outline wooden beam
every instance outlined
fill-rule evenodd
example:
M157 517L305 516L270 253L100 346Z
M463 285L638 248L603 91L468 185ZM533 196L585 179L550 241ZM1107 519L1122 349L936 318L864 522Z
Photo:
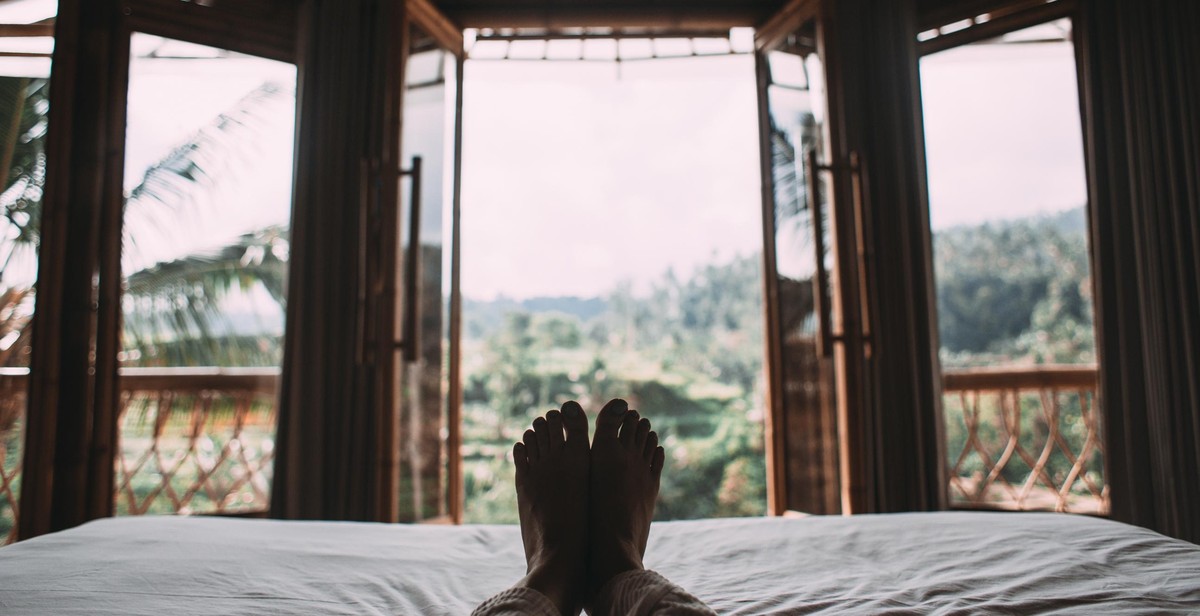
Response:
M774 169L770 135L769 78L765 55L761 50L755 56L759 134L762 218L763 240L763 263L764 333L766 339L764 361L767 382L766 411L764 425L766 457L768 515L779 516L787 510L786 417L782 391L784 380L782 370L781 333L779 311L779 282L777 276Z
M407 17L410 21L436 40L442 47L460 57L464 54L463 28L447 17L428 0L406 0Z
M124 21L131 30L291 63L297 63L297 40L299 8L295 2L249 2L244 6L234 3L222 3L210 6L192 2L184 3L177 0L123 0Z
M1054 2L1054 0L920 0L918 4L918 27L921 31L935 28L985 14L1004 14Z
M109 166L123 157L123 143L108 142L117 129L110 124L123 110L128 37L119 36L119 10L115 0L62 0L57 21L47 151L47 171L39 262L38 302L29 391L29 412L19 535L23 539L71 527L112 513L113 465L110 425L104 424L115 414L116 353L100 330L121 308L110 304L114 288L119 295L120 281L111 276L119 274L120 231L111 227L120 221L121 174Z
M562 30L552 31L536 30L532 32L525 30L515 32L493 33L485 35L481 34L477 36L477 41L512 41L591 40L666 39L726 39L730 36L728 29L723 30L719 29L695 30L643 28L627 28L618 30L587 31L580 33L573 33Z
M461 187L464 89L463 84L464 59L460 56L456 63L456 93L454 127L453 187L451 221L451 283L449 317L449 349L448 376L449 390L447 415L448 427L448 488L449 514L454 523L461 524L464 516L465 504L462 463L462 414L463 394L461 372L462 293L461 288Z
M47 24L0 24L0 38L42 37L53 37L55 27L53 23Z
M1026 367L980 368L948 371L942 374L943 391L983 391L1080 388L1093 389L1098 385L1098 367L1094 365L1039 365Z
M820 0L790 0L785 6L758 26L755 35L755 45L758 50L769 50L775 47L790 34L797 30L816 15Z
M918 54L923 56L968 44L1001 36L1005 34L1040 24L1074 15L1079 7L1074 0L1060 0L1052 3L1037 3L1029 7L1024 7L1020 10L1009 11L988 21L917 43Z
M738 3L726 2L683 2L676 0L649 3L641 2L580 2L567 4L555 2L525 2L504 4L470 0L438 2L438 6L452 21L465 28L537 28L608 27L615 28L652 26L667 29L696 30L727 29L735 27L754 27L775 12L781 2L773 0L762 0Z

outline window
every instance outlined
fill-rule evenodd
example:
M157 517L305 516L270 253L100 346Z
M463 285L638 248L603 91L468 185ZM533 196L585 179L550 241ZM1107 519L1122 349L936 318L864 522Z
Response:
M265 511L268 506L275 425L275 407L284 327L296 101L296 69L292 65L146 34L132 35L125 150L122 331L120 361L119 453L116 460L116 510L119 515Z
M950 502L955 506L1104 513L1108 507L1104 480L1088 237L1088 213L1078 93L1070 20L1061 18L923 57L921 72L937 299Z
M23 462L32 325L35 304L43 186L46 178L45 141L49 115L49 79L53 41L53 21L58 3L51 1L0 4L0 24L4 24L5 36L0 37L0 173L4 174L0 192L0 362L0 545L15 540Z
M736 42L671 39L508 41L493 39L477 42L466 65L463 191L463 458L466 522L516 522L509 452L534 417L575 398L594 414L608 398L622 396L649 417L671 452L656 515L662 519L764 514L766 507L763 356L762 243L753 56L729 51ZM717 57L664 59L693 52Z

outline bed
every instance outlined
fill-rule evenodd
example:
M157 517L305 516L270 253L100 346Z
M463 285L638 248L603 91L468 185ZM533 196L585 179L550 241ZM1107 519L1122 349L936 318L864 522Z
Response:
M1200 613L1200 546L1107 520L1057 514L947 513L789 519L735 519L659 523L653 529L647 563L707 602L720 614L801 613ZM518 528L510 526L423 526L171 517L105 519L0 549L0 613L73 615L300 614L466 614L480 601L524 574Z

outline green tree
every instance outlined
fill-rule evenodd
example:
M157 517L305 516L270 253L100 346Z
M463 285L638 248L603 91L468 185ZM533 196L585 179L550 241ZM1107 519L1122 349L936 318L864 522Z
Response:
M1084 232L1084 210L1079 209L1054 217L1031 218L949 229L936 234L934 248L939 327L944 362L952 367L1018 361L1038 363L1077 363L1094 361L1093 315L1086 236Z

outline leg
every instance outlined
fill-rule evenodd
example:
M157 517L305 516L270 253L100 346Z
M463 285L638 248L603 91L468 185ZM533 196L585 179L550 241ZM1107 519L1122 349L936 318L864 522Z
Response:
M475 614L493 616L504 614L578 614L582 607L586 574L588 478L589 458L586 415L576 402L568 402L558 411L551 411L533 422L533 429L525 431L523 442L515 444L516 485L521 530L527 561L527 575L515 584L513 588L492 598L477 608Z
M713 611L698 600L656 573L644 569L643 562L665 457L665 450L658 445L658 438L647 419L642 418L622 400L613 400L607 404L598 416L591 454L590 484L591 494L591 529L589 561L589 613L596 615L713 615Z

